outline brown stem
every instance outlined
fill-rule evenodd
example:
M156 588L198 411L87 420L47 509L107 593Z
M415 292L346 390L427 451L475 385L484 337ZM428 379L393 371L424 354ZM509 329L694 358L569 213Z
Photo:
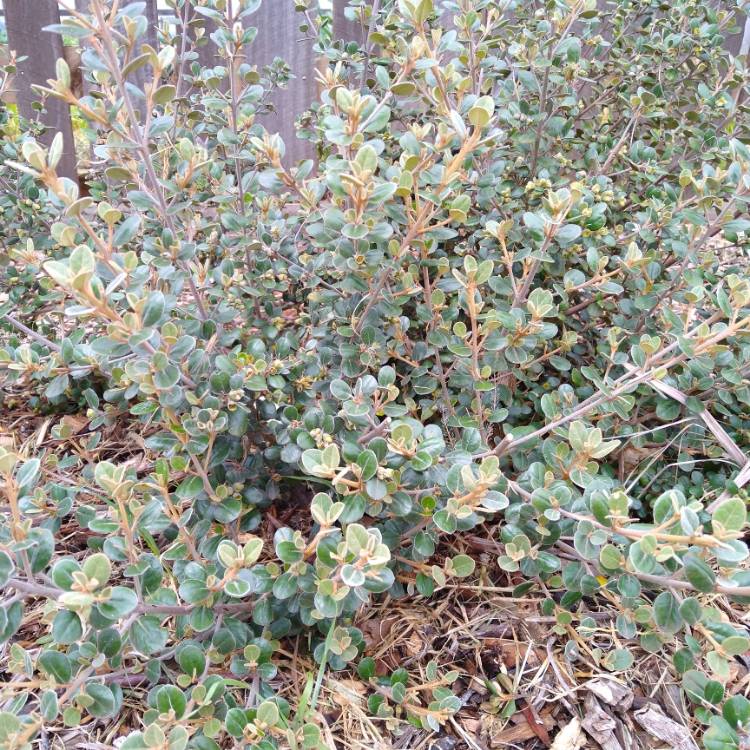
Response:
M174 224L170 215L162 187L154 169L147 140L143 131L124 79L112 38L111 31L104 18L101 3L97 1L93 3L97 19L103 47L108 59L110 71L114 78L121 95L127 111L134 140L141 155L151 189L159 205L162 218L169 229L176 235ZM184 263L180 262L197 305L201 319L205 321L208 317L203 301L189 268Z

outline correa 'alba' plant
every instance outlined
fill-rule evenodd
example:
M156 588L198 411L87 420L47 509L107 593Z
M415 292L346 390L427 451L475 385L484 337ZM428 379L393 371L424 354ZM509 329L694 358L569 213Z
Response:
M79 99L63 61L45 93L73 104L85 120L101 172L86 194L55 171L62 148L8 133L3 156L19 197L39 203L38 220L6 194L5 274L64 314L64 333L11 289L6 309L15 328L0 353L7 384L32 390L39 409L87 412L86 455L97 456L102 430L122 419L143 436L140 463L1 451L0 468L7 504L0 536L0 580L6 593L0 624L13 671L25 684L0 716L1 746L27 747L44 726L116 716L128 684L146 688L142 725L122 748L324 747L314 716L321 679L311 680L294 711L274 690L279 639L308 630L320 668L354 665L372 688L370 710L436 729L460 707L447 675L430 665L431 700L421 700L404 670L379 678L352 616L375 595L432 592L475 569L471 556L444 552L471 528L494 536L499 570L521 574L518 591L561 592L542 602L562 635L572 623L584 639L593 627L582 603L597 596L615 609L620 649L589 652L604 669L623 670L634 661L629 642L654 653L668 645L710 749L738 747L750 724L750 703L724 694L732 659L750 648L747 633L723 620L716 596L750 602L744 482L750 339L750 283L743 271L750 178L746 105L747 70L721 46L735 23L731 3L564 0L525 2L401 0L349 8L371 31L367 45L327 43L328 64L303 129L319 157L291 166L280 138L262 128L268 89L285 79L283 65L258 71L244 60L258 1L192 3L215 22L221 64L207 70L169 38L158 52L143 44L142 7L91 0L89 14L75 14L54 30L81 40L90 92ZM264 543L261 525L269 508L304 479L319 489L296 528L282 526ZM43 601L44 637L26 649L14 641L30 601ZM59 537L63 522L87 531L87 550L72 555ZM150 70L145 91L129 78L143 66ZM172 2L178 22L187 18L186 0ZM58 476L74 470L81 480L60 484ZM20 307L34 330L13 315Z

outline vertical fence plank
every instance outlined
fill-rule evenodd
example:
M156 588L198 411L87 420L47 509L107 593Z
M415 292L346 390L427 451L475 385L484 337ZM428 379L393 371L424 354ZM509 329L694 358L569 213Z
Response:
M196 49L201 67L214 67L224 64L224 60L218 55L218 48L215 42L211 39L211 35L217 28L216 24L211 18L200 16L196 17L201 19L204 30L203 38L207 42Z
M158 10L158 4L157 0L146 0L146 6L144 14L148 21L148 27L143 39L144 42L149 44L158 51L159 47L158 36L159 19Z
M75 7L78 12L85 14L89 14L89 0L75 0ZM90 94L91 86L89 80L88 81L82 68L81 66L82 90L83 94L86 95ZM80 52L82 55L85 49L86 40L81 40L80 45L81 43Z
M201 68L212 67L222 64L222 60L217 53L218 47L210 38L210 34L215 31L216 25L213 20L201 14L195 12L194 6L198 0L185 0L184 4L177 7L175 14L177 18L177 32L175 42L179 62L177 67L176 84L178 97L188 94L187 74L193 63L197 62ZM202 30L200 46L195 45L199 30ZM197 55L197 59L193 55Z
M47 80L55 77L56 59L63 57L63 44L61 35L40 31L44 26L61 22L57 0L5 0L4 4L6 25L10 48L15 50L18 56L27 58L19 63L15 81L19 111L22 116L34 120L38 115L32 104L40 97L31 88L32 84L45 85ZM60 100L49 97L46 102L46 111L39 119L49 128L42 140L49 145L56 132L62 132L64 141L64 153L58 165L58 174L77 179L75 150L69 106Z
M202 68L213 68L219 66L227 66L227 60L219 55L219 50L218 46L210 36L218 29L216 21L211 18L194 12L192 19L193 24L191 32L192 38L195 39L195 28L197 24L203 28L203 33L201 39L201 45L193 48L198 56L198 62ZM225 78L219 87L220 91L227 92L229 89L229 81Z
M293 0L265 0L258 11L251 18L251 24L259 29L258 36L248 50L248 62L261 68L272 63L277 56L289 63L293 77L286 88L276 90L270 100L277 111L264 116L260 120L270 133L280 133L286 147L285 162L290 163L307 158L314 158L314 149L311 143L297 138L295 128L295 119L319 97L316 76L318 62L314 48L314 41L310 38L314 31L301 32L299 26L304 20L304 16L296 12Z
M736 33L726 36L724 42L724 46L732 55L737 56L747 55L750 42L750 16L737 9L735 12L734 21L739 30Z
M350 82L354 85L358 81L360 87L364 86L369 74L372 73L371 59L376 50L369 42L369 32L375 16L379 13L381 0L364 0L363 5L365 10L370 7L370 12L351 20L346 18L345 10L350 0L333 0L332 31L333 40L342 40L346 43L356 42L364 53L361 74L350 77Z
M737 33L727 36L724 41L724 46L732 55L741 59L743 64L747 65L750 61L750 10L746 12L737 9L735 12L735 23L739 29ZM746 102L744 87L739 87L735 93L735 107Z
M345 13L349 0L333 0L333 38L348 41L355 41L361 45L365 43L367 38L369 20L350 20L346 18ZM369 4L373 4L371 0Z
M158 17L157 0L145 0L146 5L143 14L147 20L147 27L145 33L139 38L134 51L134 58L141 54L141 47L144 43L149 45L158 52L159 48L158 37L158 27L159 21ZM149 65L143 65L131 74L130 79L135 86L142 90L150 83L153 77L153 68Z

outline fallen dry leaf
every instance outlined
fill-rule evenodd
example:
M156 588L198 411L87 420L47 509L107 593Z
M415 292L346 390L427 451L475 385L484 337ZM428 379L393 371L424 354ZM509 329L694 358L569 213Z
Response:
M416 656L422 652L424 645L423 641L419 634L413 631L404 644L404 649L409 656Z
M370 618L363 624L362 629L365 639L366 647L369 653L379 647L389 636L394 626L397 622L398 618L393 616L384 618Z
M70 429L72 435L75 435L82 431L88 424L90 420L85 415L77 414L73 414L71 415L66 415L61 419L60 424L65 427Z

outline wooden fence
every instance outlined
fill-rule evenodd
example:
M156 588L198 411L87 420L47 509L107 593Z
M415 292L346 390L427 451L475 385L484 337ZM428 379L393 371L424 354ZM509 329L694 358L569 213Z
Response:
M45 112L40 116L38 109L39 97L32 85L46 85L47 80L56 77L55 66L58 58L65 57L61 35L41 31L45 26L60 23L61 11L58 0L2 0L9 45L20 60L13 88L20 115L30 119L40 118L48 128L49 139L57 132L63 133L65 150L57 171L74 179L78 174L69 105L50 97L45 103ZM305 16L295 11L295 4L289 0L265 0L256 14L250 17L250 24L263 30L248 49L248 62L259 66L268 65L278 56L288 62L295 77L285 89L276 90L272 99L276 112L267 116L264 123L269 130L281 134L287 146L287 158L291 161L311 156L309 142L296 138L294 130L295 119L317 98L316 70L317 64L313 42L299 31ZM363 40L362 26L346 19L344 13L348 0L333 0L332 17L332 33L336 39ZM150 21L144 41L158 49L157 30L160 14L157 8L157 0L145 0L145 14ZM205 66L222 64L213 42L198 48L200 63ZM76 9L86 13L90 0L75 0ZM212 29L212 21L197 15L209 34ZM148 66L143 66L138 72L144 76ZM187 4L184 12L190 13L192 5Z
M258 12L249 20L262 31L248 50L248 62L261 66L268 64L276 57L281 57L289 63L295 77L286 89L276 91L272 100L277 112L267 116L264 123L271 132L280 132L287 146L287 158L291 161L311 155L309 142L296 138L294 127L296 119L318 96L315 78L317 63L312 41L298 30L304 17L295 11L295 4L290 0L264 0ZM42 27L60 22L59 0L4 0L4 10L10 47L20 57L15 85L16 99L20 113L27 118L38 117L38 97L32 87L55 77L55 62L64 55L61 35L43 32ZM63 133L65 149L59 168L61 173L71 177L78 175L69 106L49 97L43 117L44 124L48 126L50 137L58 131ZM332 32L335 39L355 40L362 42L366 34L360 25L347 20L343 12L349 0L333 0L332 15ZM156 0L145 0L145 12L149 22L145 41L157 48L157 26L159 19ZM735 34L727 40L728 50L746 57L750 46L750 19L745 22L744 33ZM199 48L200 62L205 66L219 63L213 42ZM86 11L90 0L74 0L77 10ZM211 32L211 22L201 16L207 32ZM181 13L190 14L192 6L188 2ZM138 73L142 76L147 75L145 65ZM181 21L192 21L186 14Z

